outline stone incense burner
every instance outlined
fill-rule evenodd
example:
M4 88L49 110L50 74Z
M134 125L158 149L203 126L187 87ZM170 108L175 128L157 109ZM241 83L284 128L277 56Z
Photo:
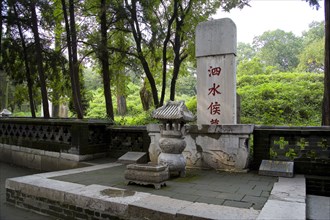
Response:
M185 170L186 162L184 157L182 153L186 147L186 143L183 138L182 130L184 123L195 120L194 115L188 110L183 101L169 101L167 104L157 109L152 113L152 117L159 120L163 124L160 126L161 132L161 137L159 140L159 144L161 152L158 158L158 164L167 165L171 176L177 175L183 177L185 176Z

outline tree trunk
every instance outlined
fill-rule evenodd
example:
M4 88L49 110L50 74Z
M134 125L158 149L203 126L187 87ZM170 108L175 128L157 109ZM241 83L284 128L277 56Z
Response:
M79 119L83 119L83 111L81 99L80 89L79 72L79 68L77 60L77 45L76 34L74 14L74 5L73 0L69 0L70 21L70 25L69 22L66 4L65 0L61 0L62 4L63 13L65 22L66 33L67 37L68 52L69 62L69 69L71 80L72 91L73 101L76 112Z
M110 80L109 59L109 54L107 48L108 43L107 36L107 26L106 9L107 11L106 4L106 0L101 0L100 11L100 17L101 39L101 45L99 46L100 50L100 58L102 66L102 69L103 83L105 100L107 117L110 119L114 120L113 105L112 101L111 88Z
M122 116L126 114L127 112L127 110L126 99L124 95L117 95L117 108L118 114Z
M322 118L322 125L324 125L329 126L330 124L330 1L325 0L324 2L325 18L325 51L324 72L324 94L323 99Z
M37 65L39 76L41 90L44 118L50 118L49 112L48 99L47 91L46 86L46 82L43 65L43 60L41 47L39 34L38 27L38 23L34 1L31 1L30 6L32 22L32 29L34 36L36 52L36 56L38 57L37 61Z
M144 79L144 84L140 91L140 97L143 108L144 111L148 111L150 109L152 101L152 96L151 92L147 89L146 85L146 81L145 80L147 79Z
M172 17L168 20L168 24L166 36L163 45L163 53L162 51L163 61L162 86L160 102L160 106L162 106L164 104L165 92L166 88L167 62L167 49L169 41L170 41L172 24L177 16L178 10L178 1L176 0L174 2L173 14Z
M3 70L2 63L2 52L1 54L2 48L2 31L3 33L2 25L3 23L2 16L3 0L0 0L0 71Z
M28 59L27 50L25 42L25 40L20 23L19 22L18 15L15 4L13 7L13 8L15 15L15 16L17 19L17 25L22 44L24 60L25 69L25 73L27 82L29 99L30 107L31 114L34 119L36 117L34 104L33 97L33 82L31 78L30 69Z
M77 107L77 114L79 119L82 119L84 114L83 111L80 84L79 70L79 66L77 54L77 39L75 23L74 3L74 0L69 0L69 8L70 18L71 38L72 55L73 73L75 84L75 88L77 99L78 106Z
M137 10L136 6L137 2L136 0L132 0L131 3L132 7L131 8L127 8L130 12L132 17L128 19L130 27L131 27L134 39L136 43L137 56L140 61L150 85L155 107L159 107L160 103L159 103L157 87L156 88L156 83L152 74L145 56L144 56L141 43L142 39L142 34L140 29L139 22L137 14ZM125 0L125 4L128 6L130 1L126 0Z

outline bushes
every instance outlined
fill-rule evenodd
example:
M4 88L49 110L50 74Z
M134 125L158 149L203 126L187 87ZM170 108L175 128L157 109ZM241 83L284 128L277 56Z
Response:
M266 125L290 125L303 126L307 125L311 126L315 125L316 126L321 124L321 106L323 94L323 74L307 73L273 72L273 73L245 76L238 77L238 87L237 91L241 98L241 123L248 123Z

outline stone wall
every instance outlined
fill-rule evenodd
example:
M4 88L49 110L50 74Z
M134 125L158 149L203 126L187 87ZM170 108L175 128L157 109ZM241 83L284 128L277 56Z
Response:
M110 125L110 121L92 120L64 119L43 119L21 118L0 118L0 143L10 145L54 152L60 152L78 155L85 155L104 152L107 152L107 141L106 132L107 126Z
M254 154L253 163L251 164L251 168L258 169L262 160L265 159L271 159L285 161L294 161L295 165L295 172L303 174L313 175L330 176L330 127L282 127L256 126L254 130L254 144L253 148Z
M129 151L142 152L148 152L150 142L150 138L146 129L146 126L112 126L108 128L109 140L109 154L111 157L118 158L125 154L125 153Z
M10 204L24 209L28 209L32 211L50 216L61 219L121 219L117 217L110 214L110 213L105 211L103 212L99 210L95 210L77 205L62 202L42 197L33 196L31 195L25 194L18 190L6 189L6 201Z
M253 162L249 168L258 170L262 159L271 159L285 161L294 161L294 172L300 174L305 174L306 180L307 193L310 194L326 196L330 196L330 127L323 126L321 127L282 127L256 126L254 132L254 144L253 149L254 155Z
M89 120L67 119L43 119L39 118L35 119L29 118L0 118L0 161L40 170L48 171L57 170L68 169L77 167L86 166L86 164L81 162L97 158L109 156L109 157L118 158L129 151L148 152L150 141L145 126L132 126L128 127L120 126L112 126L110 122L105 120Z

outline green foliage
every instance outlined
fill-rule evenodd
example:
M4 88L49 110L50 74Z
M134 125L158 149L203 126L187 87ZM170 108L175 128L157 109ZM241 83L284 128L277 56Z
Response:
M247 75L239 76L238 79L238 87L237 91L241 98L241 122L246 123L266 125L277 125L316 126L321 124L321 108L323 89L323 75L312 73L305 73L273 72L273 73L245 76Z
M324 21L322 22L312 22L309 26L309 30L304 32L303 31L303 36L302 38L304 47L299 56L299 64L297 68L298 71L317 72L323 72L324 68L324 52L325 38Z
M195 115L197 114L197 98L198 97L194 96L192 97L187 100L186 101L185 103L188 109Z
M239 64L242 60L248 61L255 57L256 53L255 49L253 48L251 44L247 43L238 42L237 49L237 64Z
M263 61L264 61L267 66L275 66L281 71L290 71L297 67L299 62L298 55L302 48L302 39L296 36L291 32L286 32L282 30L276 29L278 30L265 32L260 36L254 37L253 45L257 50L257 56Z
M116 124L121 125L146 125L150 123L157 123L159 122L151 118L151 111L147 111L145 112L140 112L139 114L122 116L115 116L115 120Z
M306 46L299 56L299 64L297 68L298 71L315 72L316 72L320 73L324 71L324 38L320 39L320 40L313 42Z

